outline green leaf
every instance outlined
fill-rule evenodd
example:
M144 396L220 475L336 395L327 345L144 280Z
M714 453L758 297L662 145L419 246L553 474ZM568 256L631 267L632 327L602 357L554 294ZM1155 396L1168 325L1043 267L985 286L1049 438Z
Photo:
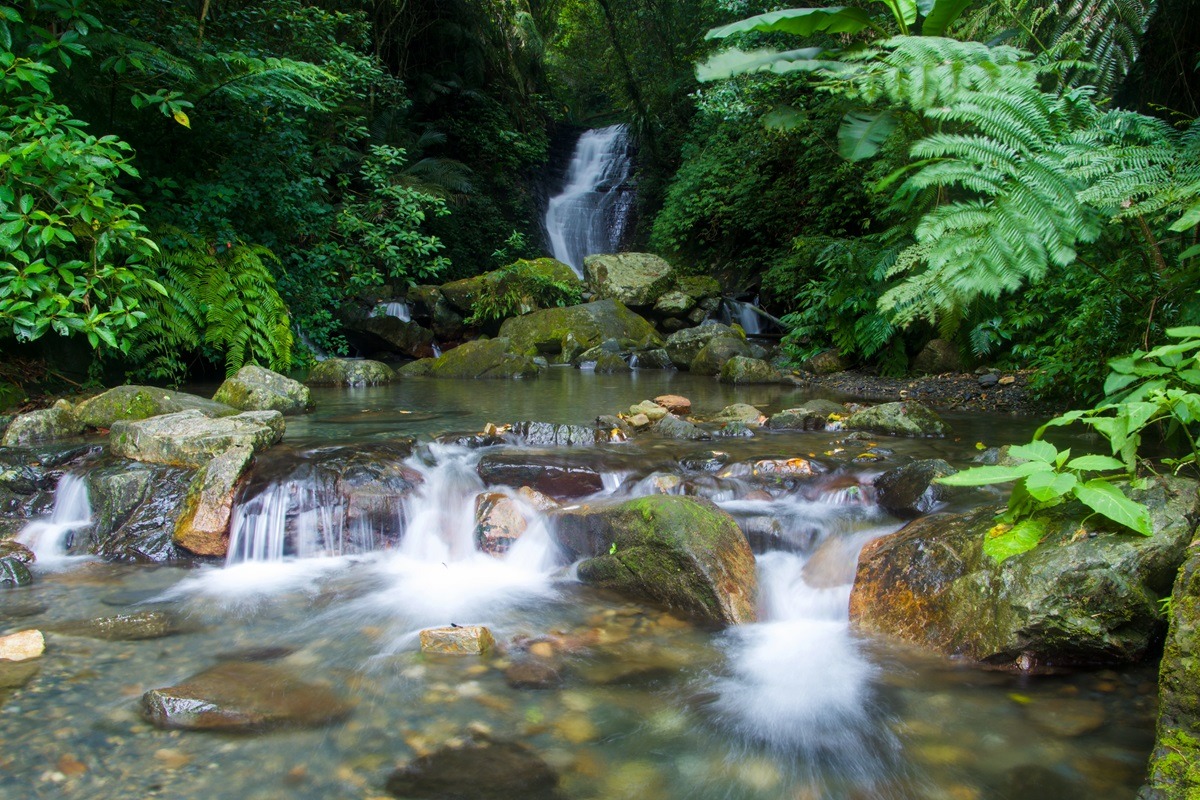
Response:
M790 106L782 105L774 108L762 118L762 124L770 130L783 131L791 131L809 119L807 115L802 109L797 109Z
M936 483L952 486L977 486L1014 481L1028 476L1033 473L1050 469L1049 465L1039 462L1030 461L1021 464L1010 466L984 466L971 468L955 474L934 479Z
M1170 226L1170 230L1176 232L1184 232L1200 223L1200 201L1189 208L1180 219Z
M873 25L869 15L861 9L852 7L830 7L826 8L798 8L775 11L754 16L723 26L711 29L706 35L706 39L725 38L732 35L751 31L764 32L776 32L807 36L817 32L840 33L856 33Z
M851 112L846 114L838 131L839 155L850 161L860 161L876 155L884 142L896 128L897 120L891 111L886 110L879 112Z
M973 0L936 0L931 11L927 14L921 28L921 34L925 36L942 36L950 25L956 21Z
M891 11L898 24L907 34L907 27L912 25L916 21L918 9L916 0L876 0L876 2L880 2L887 6Z
M1051 471L1043 471L1034 473L1027 477L1024 484L1026 489L1032 497L1040 502L1047 502L1063 496L1072 491L1079 481L1073 473L1058 473Z
M1008 452L1010 457L1049 464L1054 462L1058 454L1057 448L1051 443L1040 440L1035 440L1023 445L1013 445Z
M1007 530L998 532L995 536L990 532L984 541L983 552L999 563L1011 557L1031 550L1038 545L1046 533L1046 523L1043 519L1032 518L1021 521Z
M1072 460L1066 465L1069 469L1085 471L1097 471L1122 470L1126 467L1122 462L1112 457L1100 455L1083 455Z
M1129 499L1115 486L1103 480L1095 479L1075 487L1075 496L1086 505L1102 515L1120 524L1146 536L1153 535L1149 511L1145 506Z
M1183 326L1168 328L1165 332L1168 337L1175 338L1193 338L1200 339L1200 326ZM1196 248L1200 248L1199 244Z
M807 48L785 51L762 49L748 51L732 48L714 55L696 67L697 79L702 82L724 79L737 75L761 72L770 72L779 74L826 69L835 70L846 66L840 62L823 60L816 58L826 51L822 48Z

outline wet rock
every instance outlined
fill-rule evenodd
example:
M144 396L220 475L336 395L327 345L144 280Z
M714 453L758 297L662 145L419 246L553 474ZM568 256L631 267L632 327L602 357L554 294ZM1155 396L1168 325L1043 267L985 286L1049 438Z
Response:
M718 472L729 460L729 454L719 451L709 451L687 456L680 460L680 465L686 470L698 472Z
M845 429L895 436L918 437L943 437L949 433L951 429L935 412L923 405L914 401L903 401L882 404L859 411L848 417L844 423Z
M681 369L688 369L701 350L712 340L716 338L740 337L739 330L723 324L701 325L685 329L672 334L666 340L665 347L674 365Z
M708 311L715 310L722 292L720 283L713 277L704 275L678 276L674 285L676 289L695 299L699 305Z
M1105 721L1105 710L1103 704L1097 701L1072 698L1037 698L1022 707L1025 714L1038 728L1050 734L1061 738L1076 737L1092 732L1102 727Z
M699 351L688 367L689 371L698 375L719 375L726 363L735 357L748 357L752 356L750 347L742 336L734 335L711 338Z
M475 531L475 540L480 550L491 555L500 556L507 552L511 546L527 529L528 523L518 504L509 496L500 492L488 492L476 496L475 509L476 522Z
M125 385L116 387L81 402L76 408L76 414L87 427L101 429L111 428L112 424L120 420L138 420L188 410L196 410L213 417L231 416L238 413L238 409L219 401L156 387L135 385Z
M482 379L534 378L540 373L541 368L531 357L510 352L511 341L502 337L494 339L470 341L450 350L435 360L430 371L431 375L439 378Z
M483 626L476 625L454 626L424 629L419 633L421 652L448 655L480 655L490 652L495 646L495 641L489 629Z
M594 370L597 374L612 374L630 372L630 367L620 355L611 353L603 353L596 359Z
M652 425L651 429L655 434L666 438L688 440L707 440L711 438L710 434L689 421L681 419L673 414L668 414Z
M1096 800L1095 795L1075 781L1044 765L1035 763L1026 763L1008 770L987 795L987 800L1022 800L1026 798L1054 798L1054 800Z
M306 383L310 386L329 386L356 387L388 384L395 379L395 372L383 362L361 359L330 358L316 364L310 372Z
M139 461L197 468L203 466L216 455L234 447L246 447L256 452L279 442L284 433L285 425L282 415L276 411L252 411L217 419L208 418L200 412L192 410L165 415L139 421L120 421L113 424L110 435L110 449L117 455Z
M766 421L766 417L756 407L743 403L735 403L724 408L710 420L719 423L739 422L743 424L757 426Z
M502 452L484 455L478 465L479 475L487 485L504 485L516 488L527 486L556 500L572 499L591 495L604 489L601 475L590 467L574 463L562 455Z
M142 715L156 727L167 729L242 731L281 727L313 727L340 719L349 714L351 707L328 687L304 681L280 667L256 662L232 662L220 664L196 675L179 685L148 691L142 697Z
M390 315L376 315L349 321L344 328L345 335L349 342L357 348L358 352L381 353L393 353L402 357L413 358L422 358L434 356L434 333L416 322L406 321Z
M173 539L177 545L195 554L222 558L227 554L233 503L239 481L252 462L253 452L249 447L234 447L218 455L196 473L188 489L174 527Z
M430 357L428 358L422 358L399 367L395 373L400 377L426 377L431 375L436 362L435 358Z
M12 556L0 556L0 587L12 588L29 585L32 581L32 575L26 565L28 563Z
M561 510L555 516L555 535L572 558L587 558L578 568L581 581L666 605L698 618L723 623L750 622L756 618L757 585L753 553L733 518L708 501L672 495L654 495L617 504L590 504Z
M45 641L42 632L37 630L26 630L0 637L0 660L19 662L40 657L45 651Z
M675 286L675 272L669 263L655 255L643 253L621 253L588 256L584 261L585 281L598 298L611 298L631 307L653 307L661 296Z
M515 662L505 669L505 682L512 688L541 690L558 688L562 683L562 677L558 669L546 661L539 659L527 659Z
M655 313L668 317L681 317L693 308L697 302L695 298L682 291L672 290L661 295L655 303L653 309Z
M518 496L525 502L536 510L544 512L559 507L559 503L547 496L527 486L523 486L518 491Z
M627 417L626 421L630 427L636 430L642 430L647 428L652 424L649 416L643 413L637 413Z
M777 430L824 430L831 416L835 415L844 416L848 414L846 407L841 404L826 400L813 399L797 407L783 410L771 416L767 422L769 428Z
M647 400L630 406L629 413L631 416L639 414L644 414L649 422L654 422L660 420L668 414L668 409L657 403Z
M983 388L990 388L997 385L1000 379L999 375L995 373L986 373L978 378L978 383Z
M751 358L740 356L735 356L724 363L720 371L719 382L737 385L760 384L771 384L780 382L781 376L779 372L767 362L757 358Z
M115 560L145 562L171 561L184 555L174 543L173 534L194 472L189 469L115 459L105 461L88 471L86 480L93 521L91 528L76 533L71 552L86 552Z
M76 414L71 404L63 400L58 400L52 407L20 414L8 425L0 442L5 447L23 447L43 442L68 438L81 435L85 426Z
M523 421L511 424L510 432L514 435L521 437L527 445L534 447L550 447L592 445L600 441L606 441L607 437L595 427Z
M1150 507L1154 536L1146 537L1120 529L1073 502L1042 512L1046 533L1040 546L998 564L982 552L983 541L995 524L996 508L983 508L967 514L937 514L914 521L900 531L870 543L862 550L851 600L851 616L863 631L887 634L949 654L1000 665L1031 669L1036 667L1128 663L1139 661L1161 635L1163 624L1157 601L1168 589L1192 539L1198 507L1196 484L1182 479L1160 478L1146 489L1130 491L1132 497Z
M927 513L952 495L952 488L933 483L934 479L954 474L959 471L941 459L921 459L885 472L874 481L878 503L883 509L896 516L902 517L912 517Z
M666 350L662 348L654 348L637 352L632 357L630 367L637 369L675 369Z
M755 435L753 430L745 422L727 422L716 431L715 436L721 438L749 438Z
M559 363L569 362L571 358L564 358L568 347L577 354L610 339L635 343L649 341L654 346L661 343L661 339L650 323L616 300L607 299L574 306L546 309L506 320L501 327L499 335L510 338L512 351L522 353L533 351L546 356L556 356Z
M9 693L13 690L22 688L38 674L43 664L36 658L23 661L11 661L0 659L0 707L2 707Z
M957 373L963 371L964 365L958 347L948 340L942 339L934 339L927 343L913 360L912 365L912 371L917 374L926 375L940 374L951 372Z
M427 320L436 338L442 341L456 341L462 336L464 328L462 315L456 312L438 286L425 285L413 287L409 290L408 299L414 308L414 317Z
M420 757L404 768L393 772L387 780L386 789L393 797L416 800L564 800L558 789L558 776L552 768L530 750L521 744L483 739L458 748L447 747Z
M691 413L692 407L691 401L687 398L679 395L662 395L654 398L654 403L661 406L671 413L676 415L685 416Z
M805 360L800 366L803 371L817 375L829 375L845 371L848 367L845 361L836 349L827 349Z
M126 614L57 623L47 628L53 633L112 641L134 641L156 639L186 632L191 629L172 614L162 611L141 611Z
M225 380L214 395L213 400L244 411L277 411L285 415L302 414L308 409L310 394L309 389L299 382L267 369L254 365L243 366L233 377Z

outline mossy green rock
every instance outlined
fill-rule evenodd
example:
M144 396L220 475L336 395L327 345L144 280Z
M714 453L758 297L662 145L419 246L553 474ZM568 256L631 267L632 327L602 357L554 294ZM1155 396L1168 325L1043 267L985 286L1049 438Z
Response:
M572 558L586 558L577 569L583 582L678 609L697 618L719 623L737 624L756 621L757 583L755 561L749 545L734 519L707 500L676 496L654 495L617 504L582 505L557 513L555 533Z
M587 256L584 263L586 281L597 297L615 299L628 306L637 307L651 307L666 292L675 288L676 274L670 264L658 256L645 253L618 253Z
M720 283L714 278L707 276L683 276L676 280L674 288L698 301L709 300L714 300L720 297L722 292Z
M219 400L211 400L198 396L156 387L137 385L124 385L116 387L80 403L76 409L76 414L87 427L101 429L111 428L112 424L121 420L139 420L187 410L197 410L211 417L229 416L238 413L238 409Z
M436 358L423 358L404 365L395 371L399 377L422 377L431 375L436 362Z
M299 382L267 369L254 365L249 365L241 368L235 375L223 382L214 395L214 401L245 411L261 411L272 410L288 415L304 413L309 405L310 390Z
M114 454L139 461L197 468L204 466L214 457L233 447L247 447L256 452L267 448L281 440L286 429L282 415L275 411L254 411L217 419L210 418L197 411L186 411L139 421L114 423L110 433L110 449Z
M444 284L439 288L446 301L455 309L468 316L473 312L477 300L485 294L508 293L512 288L505 283L511 273L503 269ZM536 274L556 283L582 287L582 283L568 264L547 257L519 262ZM531 311L536 307L531 297L528 304Z
M764 360L740 356L733 356L722 365L719 378L720 382L736 385L759 384L769 384L781 382L781 375L777 370Z
M882 404L856 412L845 420L844 427L849 430L859 430L882 435L913 437L945 437L952 429L936 413L927 407L914 401L903 401Z
M428 374L440 378L496 379L511 378L533 378L539 374L541 368L529 356L510 352L511 343L507 338L500 338L467 342L446 352L432 363Z
M33 411L18 415L8 426L0 443L5 447L19 447L77 436L83 433L85 426L69 403L60 399L50 408Z
M771 416L767 424L769 428L776 430L824 430L831 415L845 416L848 412L844 405L832 401L820 399L816 399L805 402L802 406L783 410Z
M696 299L686 293L676 290L671 290L659 297L654 306L654 311L658 314L665 316L676 317L682 316L692 309L696 304Z
M1160 668L1159 685L1159 714L1156 745L1151 757L1148 782L1139 794L1139 800L1195 800L1200 797L1200 538L1189 549L1189 556L1178 573L1171 596L1169 627Z
M520 353L533 352L549 356L562 356L567 343L576 354L597 346L609 339L637 342L647 341L655 345L661 344L661 338L650 323L618 301L609 299L569 307L546 309L506 320L500 328L500 336L510 339L512 351Z
M701 348L689 366L689 371L698 375L719 375L727 362L736 357L750 358L751 354L750 347L744 338L733 335L712 338Z
M34 554L26 547L14 541L0 541L0 588L7 587L11 588L27 585L32 582L32 576L26 565L34 561Z
M352 359L330 358L319 363L311 370L306 383L311 386L338 386L355 387L381 385L389 383L395 379L395 372L389 367L381 362L364 359Z
M623 358L618 354L605 352L600 354L595 361L594 371L599 374L625 373L630 371L630 368Z
M1193 537L1199 507L1195 482L1174 478L1157 478L1146 489L1129 491L1130 496L1150 508L1154 534L1147 537L1122 529L1074 502L1041 513L1045 535L1040 546L998 564L982 550L999 508L983 508L967 514L937 514L918 519L896 533L867 544L860 556L850 604L852 620L865 632L888 634L953 656L1024 669L1057 666L1133 663L1144 657L1162 635L1164 624L1157 601L1168 593Z
M688 369L698 354L711 340L721 337L745 337L738 332L742 329L719 324L703 325L678 331L670 335L665 342L665 348L673 364L680 369Z

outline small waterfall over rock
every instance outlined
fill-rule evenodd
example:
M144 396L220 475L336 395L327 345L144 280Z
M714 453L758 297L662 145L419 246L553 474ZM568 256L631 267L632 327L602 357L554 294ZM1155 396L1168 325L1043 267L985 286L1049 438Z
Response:
M376 309L375 313L397 318L404 322L411 322L411 309L407 302L400 301L392 301L387 303L381 303Z
M16 537L17 541L29 548L36 556L38 566L52 568L67 559L73 536L76 531L91 524L91 510L86 481L82 475L64 474L60 480L56 490L53 510L49 519L32 521Z
M584 258L592 254L618 252L633 203L623 185L629 178L632 166L627 125L614 125L605 128L587 131L578 140L567 172L565 185L560 193L549 200L544 222L553 256L572 267L581 278Z

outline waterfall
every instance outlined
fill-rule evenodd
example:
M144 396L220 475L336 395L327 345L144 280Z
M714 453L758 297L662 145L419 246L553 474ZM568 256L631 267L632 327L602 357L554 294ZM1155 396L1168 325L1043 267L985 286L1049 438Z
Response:
M404 322L411 322L411 310L409 306L406 302L398 301L394 301L386 303L382 303L377 306L374 313L377 315L394 317Z
M67 559L73 535L77 530L91 524L91 511L86 482L82 475L66 474L61 478L56 491L53 509L49 519L30 521L15 539L35 553L37 565L51 568Z
M570 266L581 278L584 258L591 254L617 252L628 217L628 204L621 202L622 188L631 171L627 125L616 125L585 132L577 142L566 174L566 185L560 193L549 200L544 222L554 257Z

